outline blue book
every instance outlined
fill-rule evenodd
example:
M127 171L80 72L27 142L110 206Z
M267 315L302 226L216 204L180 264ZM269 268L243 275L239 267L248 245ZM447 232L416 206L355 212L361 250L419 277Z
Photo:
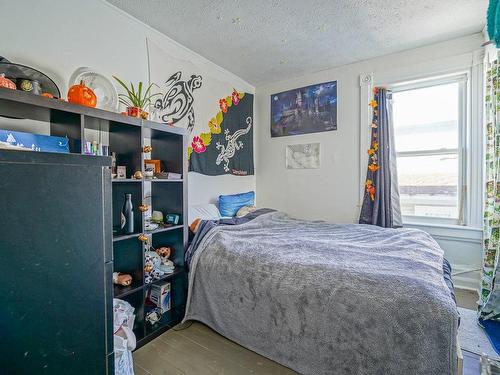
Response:
M6 130L0 130L0 148L25 149L36 151L50 152L65 153L69 153L69 139L66 137L51 136Z

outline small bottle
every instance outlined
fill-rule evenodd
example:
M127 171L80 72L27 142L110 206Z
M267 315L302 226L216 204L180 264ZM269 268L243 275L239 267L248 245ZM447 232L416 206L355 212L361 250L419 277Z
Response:
M133 207L131 199L131 194L125 194L125 201L121 213L121 229L124 234L134 234L134 214Z

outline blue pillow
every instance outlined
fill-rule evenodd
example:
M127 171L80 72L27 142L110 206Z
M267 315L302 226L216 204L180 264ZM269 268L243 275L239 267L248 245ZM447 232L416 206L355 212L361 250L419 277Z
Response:
M240 208L246 206L254 206L255 198L255 194L254 190L249 192L232 195L219 195L219 210L222 217L234 217Z

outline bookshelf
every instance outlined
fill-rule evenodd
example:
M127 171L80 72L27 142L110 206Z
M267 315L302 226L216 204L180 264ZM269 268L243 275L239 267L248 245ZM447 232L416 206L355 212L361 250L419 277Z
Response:
M135 309L136 316L134 330L137 338L138 348L180 322L184 315L187 292L187 274L184 267L184 250L188 237L187 214L187 137L185 129L165 125L94 108L86 107L55 99L51 99L19 91L0 88L0 117L8 120L0 123L0 129L16 131L16 128L8 128L15 119L32 120L46 123L49 135L58 136L65 136L69 138L70 153L83 155L89 158L100 158L100 156L85 155L84 149L86 141L99 139L103 144L109 146L109 152L116 152L116 165L126 167L127 179L111 179L111 193L107 197L112 227L107 228L105 236L113 250L112 260L107 266L107 282L111 282L112 272L120 272L129 273L133 279L132 285L125 287L114 285L112 297L122 299L130 303ZM150 284L145 284L144 271L144 258L145 244L138 239L140 234L146 234L154 248L161 246L171 246L174 251L170 258L176 266L174 273L164 276ZM147 293L153 284L160 284L164 282L171 282L171 309L154 326L145 321L145 314L148 308L145 303ZM154 210L167 214L178 214L180 218L178 225L149 231L145 231L145 215L138 210L138 206L143 203L147 204ZM161 161L162 170L182 174L182 179L178 180L142 179L138 180L133 178L134 171L141 171L144 176L144 159L156 159ZM134 210L134 234L122 234L114 230L119 226L121 210L126 193L131 193ZM149 154L143 152L145 145L153 146ZM86 248L81 247L82 255Z

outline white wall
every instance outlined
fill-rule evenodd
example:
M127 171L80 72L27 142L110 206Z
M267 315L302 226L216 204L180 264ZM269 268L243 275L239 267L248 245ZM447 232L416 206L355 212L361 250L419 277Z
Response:
M340 223L356 222L359 214L359 192L367 161L365 149L360 147L360 74L372 72L376 84L392 82L425 73L440 73L446 70L463 69L465 65L471 66L474 51L479 49L483 41L481 33L438 44L319 72L288 80L257 87L256 92L257 130L256 152L257 158L257 177L258 205L277 208L295 216L325 220ZM329 132L287 137L270 138L270 95L276 93L299 87L332 80L338 80L338 130ZM455 233L439 236L434 233L436 239L444 249L447 257L458 269L479 268L481 263L481 236L477 229L461 235L467 236L467 241L454 240ZM286 170L285 165L285 148L287 144L321 142L321 169L299 170ZM478 275L472 275L473 279L467 286L474 286Z
M55 81L64 95L67 91L69 77L78 67L89 66L108 75L116 75L127 81L148 81L146 38L151 39L163 49L172 53L175 58L189 61L198 66L201 72L225 82L231 82L237 90L255 93L254 87L241 79L193 52L109 4L99 0L19 0L2 2L2 14L7 15L0 23L0 34L2 38L0 53L10 61L25 64L41 70ZM211 177L190 173L189 178L189 204L205 203L216 198L220 193L233 193L251 190L255 190L255 176L233 176ZM23 21L28 15L29 21Z

